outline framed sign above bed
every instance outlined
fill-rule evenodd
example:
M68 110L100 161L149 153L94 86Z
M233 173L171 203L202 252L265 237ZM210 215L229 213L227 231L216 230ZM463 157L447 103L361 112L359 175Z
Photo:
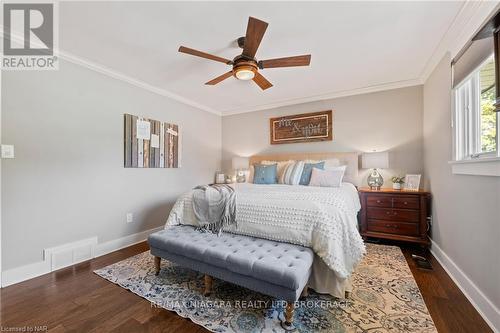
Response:
M332 126L333 122L332 115L332 110L318 112L292 115L273 118L270 119L270 140L271 144L299 143L302 142L329 141L333 141Z

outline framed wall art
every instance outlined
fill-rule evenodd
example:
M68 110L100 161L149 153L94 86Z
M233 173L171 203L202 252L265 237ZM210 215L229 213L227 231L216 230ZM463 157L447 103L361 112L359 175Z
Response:
M126 114L124 116L124 168L179 168L181 165L180 150L181 146L180 133L178 125L173 124Z
M333 113L332 110L318 112L292 115L273 118L270 119L270 144L281 144L307 142L324 141L332 141L333 139L332 129L333 121L332 117Z

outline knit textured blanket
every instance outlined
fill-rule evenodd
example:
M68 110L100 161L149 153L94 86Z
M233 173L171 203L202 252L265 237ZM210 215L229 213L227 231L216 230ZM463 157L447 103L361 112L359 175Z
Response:
M362 258L365 251L364 243L358 231L357 216L360 206L358 192L352 184L344 183L339 187L327 187L244 184L235 184L236 217L237 225L232 224L222 229L229 232L277 241L301 245L311 248L335 274L339 278L344 279L350 276L356 265ZM194 213L196 205L192 190L179 198L173 208L167 221L166 226L182 224L196 226L200 226Z
M235 192L232 186L221 184L214 184L212 185L207 185L197 186L192 193L192 204L193 212L198 222L200 229L212 232L216 234L220 234L223 228L236 223L236 213Z

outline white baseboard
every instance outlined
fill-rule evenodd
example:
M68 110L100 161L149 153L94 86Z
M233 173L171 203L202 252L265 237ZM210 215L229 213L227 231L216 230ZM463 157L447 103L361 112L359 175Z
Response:
M2 272L2 287L4 287L17 283L43 275L51 272L51 265L50 261L45 260L15 268L7 270Z
M430 251L455 283L475 308L494 332L499 333L500 331L500 311L491 301L475 284L437 244L432 239L431 242L432 246Z
M53 264L50 256L46 255L43 261L41 261L7 270L2 273L2 287L4 287L46 274L51 272ZM163 226L144 231L117 239L105 242L101 244L97 243L92 250L92 258L98 257L141 242L147 239L148 235L164 228ZM61 248L71 248L73 243L63 245ZM77 241L74 245L78 245L83 241ZM52 248L47 252L51 252ZM61 267L57 267L59 270Z
M141 242L147 239L150 234L163 229L165 227L163 226L151 229L145 231L130 235L117 239L102 243L97 245L94 252L96 257L98 257L121 249Z

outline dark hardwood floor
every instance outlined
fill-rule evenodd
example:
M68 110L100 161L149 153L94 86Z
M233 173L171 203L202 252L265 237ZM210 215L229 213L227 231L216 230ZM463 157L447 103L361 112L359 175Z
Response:
M93 274L94 270L142 252L148 250L147 243L141 243L92 260L36 278L0 290L0 324L5 332L7 328L25 326L34 328L46 325L50 332L187 332L194 333L207 331L192 322L166 310L152 307L148 301L132 293ZM417 268L411 258L412 248L402 248L439 332L491 332L491 330L434 258L431 259L434 271L424 271Z

